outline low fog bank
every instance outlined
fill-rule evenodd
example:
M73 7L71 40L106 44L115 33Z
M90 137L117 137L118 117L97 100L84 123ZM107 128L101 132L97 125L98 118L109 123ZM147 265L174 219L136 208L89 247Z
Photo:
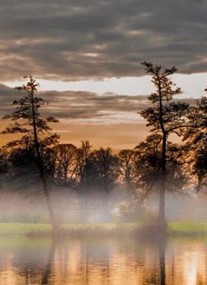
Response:
M88 223L111 222L140 222L144 221L153 222L158 214L158 196L154 193L150 195L141 203L134 200L125 189L116 188L108 194L98 192L86 193L82 193L63 187L53 186L51 189L51 198L55 213L59 223ZM3 187L0 192L0 222L17 222L40 223L49 223L49 218L45 198L39 189L33 189L30 191L7 189ZM189 191L184 194L166 194L166 216L168 221L188 221L192 222L206 221L207 217L207 194L204 192L196 194L194 191Z

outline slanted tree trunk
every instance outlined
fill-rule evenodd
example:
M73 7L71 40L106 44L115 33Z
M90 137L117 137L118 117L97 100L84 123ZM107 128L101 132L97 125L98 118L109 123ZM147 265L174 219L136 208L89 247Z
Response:
M52 203L50 193L46 177L45 169L43 161L43 156L41 152L40 137L43 136L43 141L47 138L51 138L52 136L47 136L50 132L51 128L46 124L49 122L57 122L57 120L53 117L42 118L39 112L39 108L44 105L44 100L41 98L35 96L35 92L36 92L39 85L31 76L25 76L25 78L29 78L27 84L19 87L15 87L18 91L22 91L26 92L26 96L18 100L13 101L13 105L16 105L16 109L12 113L11 115L5 115L2 119L10 119L15 122L14 124L4 130L2 134L19 134L23 135L21 139L14 140L14 145L16 144L20 146L20 147L25 146L25 141L27 146L29 145L30 148L34 153L33 159L35 162L40 174L40 178L42 183L43 193L45 197L50 219L52 225L53 235L57 237L58 231L58 225L55 218L54 208L53 210ZM52 142L46 143L46 147L52 144Z
M34 139L34 143L36 154L37 164L40 174L40 176L43 188L44 195L46 200L46 204L48 209L49 216L51 223L52 227L53 237L56 238L58 234L58 223L57 223L53 207L52 206L51 196L50 193L47 183L46 176L45 177L43 162L42 157L40 151L40 147L37 133L37 129L35 113L34 102L34 93L32 90L30 94L31 96L32 116L33 129Z
M46 202L46 203L48 210L50 220L52 227L52 231L54 239L55 237L56 239L59 233L59 227L54 210L52 206L51 196L50 194L50 190L49 190L46 178L44 174L45 173L41 171L41 167L40 169L39 167L40 173L43 189L44 194Z

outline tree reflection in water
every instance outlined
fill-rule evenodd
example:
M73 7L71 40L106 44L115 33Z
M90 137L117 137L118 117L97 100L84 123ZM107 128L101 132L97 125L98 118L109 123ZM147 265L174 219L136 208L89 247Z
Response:
M165 256L166 252L165 254L166 248L166 239L164 235L162 238L161 236L159 240L158 241L158 250L159 260L160 276L160 285L166 285L166 271Z
M0 244L0 285L69 285L95 285L99 284L116 285L176 285L180 284L195 285L207 285L207 276L206 272L207 264L207 248L205 240L175 239L162 239L154 241L139 241L130 237L126 239L96 239L92 237L87 239L81 238L73 238L55 243L51 243L47 240L29 240L23 239L12 241L6 240Z
M42 278L41 285L45 285L49 284L49 280L52 272L52 266L54 263L55 252L57 244L57 241L55 240L53 240L51 246L49 253L47 262L44 271L43 269Z

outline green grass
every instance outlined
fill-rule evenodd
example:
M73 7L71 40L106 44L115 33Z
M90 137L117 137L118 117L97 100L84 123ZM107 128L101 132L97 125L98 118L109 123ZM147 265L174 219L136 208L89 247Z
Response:
M207 235L207 223L204 222L200 223L202 222L197 223L193 222L182 222L178 223L169 223L168 226L168 230L169 234L177 234L185 235L183 234L200 235Z
M0 235L7 234L28 234L29 232L44 233L50 233L51 231L51 226L48 224L36 224L18 223L0 223Z
M125 234L129 234L136 230L139 225L135 223L123 223L119 224L115 223L97 223L95 224L69 224L62 226L61 230L64 235L91 235L96 234L104 236L111 235ZM52 232L51 225L47 224L13 223L0 223L0 235L28 235L32 236L39 235L41 236L48 235Z
M142 230L143 224L133 223L99 223L95 224L68 224L63 226L61 230L64 235L74 235L76 236L89 235L93 237L93 235L97 235L105 237L116 235L114 236L129 235L135 233L138 229L140 233ZM0 223L0 235L37 235L41 236L48 235L52 232L51 225L47 224L42 224L20 223ZM179 222L181 223L169 223L168 226L167 231L169 235L207 235L207 222L205 223Z

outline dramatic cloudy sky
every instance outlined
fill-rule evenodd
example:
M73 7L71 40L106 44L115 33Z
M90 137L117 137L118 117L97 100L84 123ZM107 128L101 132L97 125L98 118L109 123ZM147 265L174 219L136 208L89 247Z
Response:
M153 89L149 77L145 76L143 66L139 63L145 60L161 64L167 67L176 66L180 73L173 78L184 91L182 96L188 98L201 96L207 84L207 35L206 31L207 23L207 2L203 0L155 0L61 0L27 1L17 0L13 1L9 0L5 1L0 0L1 7L0 26L0 76L2 85L0 87L0 113L3 114L11 110L10 102L16 97L21 95L15 93L12 88L26 74L32 74L41 82L42 94L50 103L44 111L56 115L60 120L60 124L54 127L61 135L62 141L68 141L78 144L80 140L90 139L92 145L103 146L109 145L115 148L132 147L145 136L147 132L143 122L137 112L147 104L146 97Z

